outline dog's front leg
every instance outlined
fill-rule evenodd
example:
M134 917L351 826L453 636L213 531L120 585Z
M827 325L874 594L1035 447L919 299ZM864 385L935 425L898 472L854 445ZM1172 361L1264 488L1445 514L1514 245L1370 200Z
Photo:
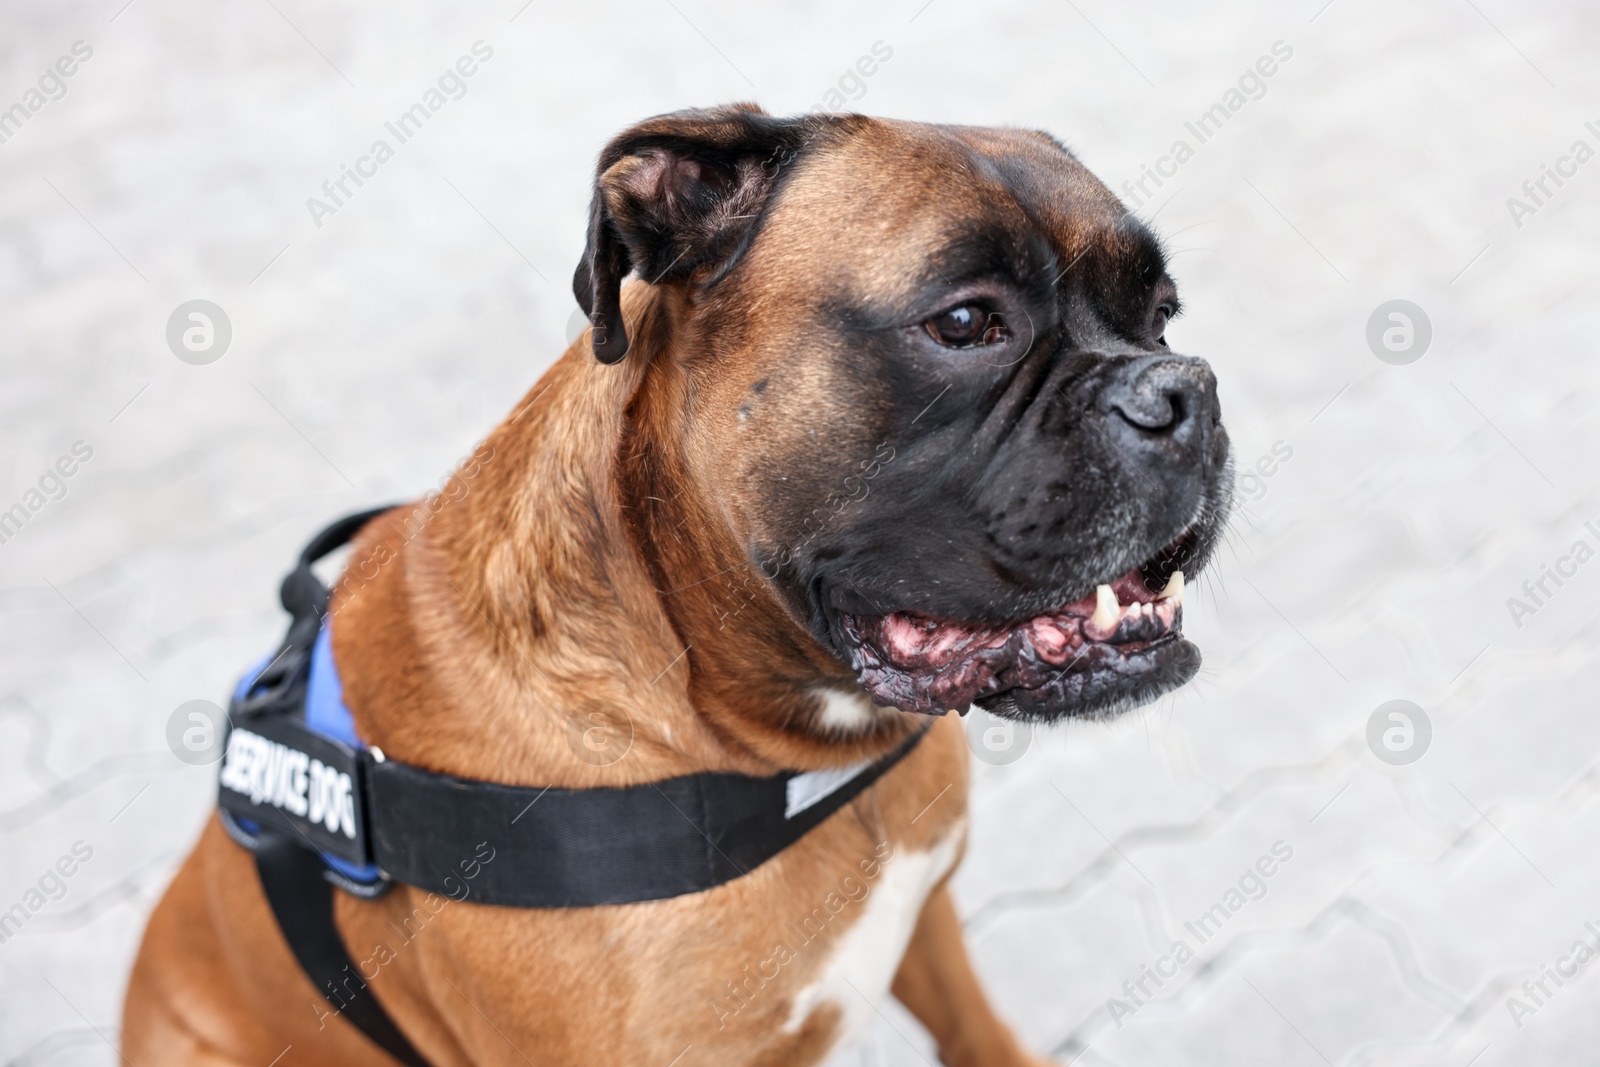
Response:
M1050 1062L1024 1050L1008 1026L994 1013L974 973L964 944L962 928L947 887L943 882L926 902L892 986L892 993L927 1027L936 1040L942 1062L949 1067L1043 1067Z

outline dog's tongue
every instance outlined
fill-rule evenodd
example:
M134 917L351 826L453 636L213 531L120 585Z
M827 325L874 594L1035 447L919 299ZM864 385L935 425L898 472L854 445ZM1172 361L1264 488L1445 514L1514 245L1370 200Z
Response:
M1160 594L1150 592L1137 568L1064 607L1021 623L986 625L965 623L900 612L872 619L850 620L855 641L852 653L860 681L879 702L903 709L934 713L967 707L974 699L1018 686L1032 688L1075 664L1092 646L1144 645L1179 630L1183 583L1180 571Z

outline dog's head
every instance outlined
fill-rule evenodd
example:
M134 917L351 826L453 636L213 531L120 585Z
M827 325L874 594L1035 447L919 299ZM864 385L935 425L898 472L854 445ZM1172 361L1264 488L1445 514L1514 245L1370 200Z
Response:
M851 116L780 119L743 106L663 115L624 132L601 155L587 253L573 284L594 325L592 350L604 363L624 359L631 344L618 293L629 272L669 293L677 434L674 460L701 498L700 515L729 545L745 577L735 598L769 599L881 704L930 713L977 703L997 714L1035 719L1098 715L1140 704L1194 676L1200 654L1181 634L1182 590L1214 548L1230 496L1229 447L1207 363L1169 351L1163 333L1179 302L1157 238L1060 144L1037 132L899 123Z

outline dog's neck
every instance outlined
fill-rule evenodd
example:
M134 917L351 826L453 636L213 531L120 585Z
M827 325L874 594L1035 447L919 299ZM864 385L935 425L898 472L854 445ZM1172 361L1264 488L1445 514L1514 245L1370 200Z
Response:
M404 509L368 526L352 558L376 575L358 586L343 582L334 605L335 650L359 731L393 757L462 776L566 787L625 783L714 768L756 773L836 765L887 751L913 724L895 712L872 715L871 728L851 733L824 724L822 692L848 678L780 607L690 475L675 432L686 395L672 351L672 296L651 290L628 301L635 340L628 359L611 368L596 363L581 340L559 360L416 519Z

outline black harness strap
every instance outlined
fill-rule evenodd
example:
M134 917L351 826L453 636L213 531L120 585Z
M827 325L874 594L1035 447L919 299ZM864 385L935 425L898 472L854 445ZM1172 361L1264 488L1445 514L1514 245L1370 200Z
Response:
M278 925L306 976L336 1010L405 1067L432 1067L400 1030L362 978L358 965L349 955L336 926L333 911L333 887L322 877L326 868L317 853L279 834L262 834L253 853L261 883Z
M480 903L519 907L557 908L629 903L668 898L711 889L746 874L787 848L869 787L911 750L926 730L918 730L883 758L838 781L838 787L790 816L791 773L759 778L729 773L703 773L626 787L579 789L533 788L459 779L388 760L369 767L367 801L373 858L392 879L450 897L467 892ZM474 845L483 841L495 851L492 863L470 863Z
M928 731L920 728L876 762L821 772L785 772L763 778L712 771L630 786L586 789L533 788L459 778L388 759L378 750L361 748L336 692L337 674L324 625L330 594L312 572L312 564L347 541L384 508L343 518L314 537L281 587L281 601L293 619L281 650L234 698L218 796L222 824L237 842L254 851L259 877L277 923L304 972L335 1009L406 1067L428 1067L369 989L341 939L333 918L333 885L370 899L400 882L457 900L511 907L568 908L649 901L705 891L743 876L782 852L868 788L910 752ZM336 705L344 716L344 740L307 723L308 692L310 706Z

